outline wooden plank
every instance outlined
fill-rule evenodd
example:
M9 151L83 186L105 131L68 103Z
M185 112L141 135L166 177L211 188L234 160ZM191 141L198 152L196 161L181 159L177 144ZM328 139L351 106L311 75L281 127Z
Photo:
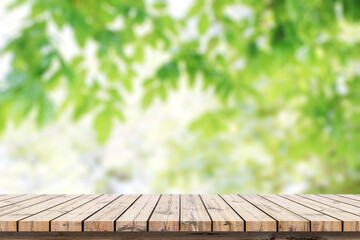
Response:
M276 204L285 208L305 218L310 221L311 231L321 232L336 231L342 231L342 225L341 221L317 211L311 209L287 199L277 195L260 195Z
M175 194L166 195L162 195L149 221L149 231L179 231L180 217L180 195Z
M0 208L6 207L15 203L20 202L31 199L41 196L42 195L18 195L18 196L13 198L9 198L5 199L0 202Z
M214 194L205 194L200 196L209 214L212 221L212 231L244 231L244 222L234 210L230 208L228 204L218 195Z
M318 195L321 196L335 200L352 205L358 207L360 207L360 201L358 200L353 199L351 198L347 198L339 195L331 194L328 194L324 195Z
M336 196L346 197L344 198L349 198L360 201L360 195L348 194L339 194Z
M8 200L9 199L15 198L26 195L24 194L7 194L9 195L4 194L0 196L0 201Z
M143 195L116 221L116 231L130 231L134 232L143 231L147 231L147 222L151 215L161 195Z
M300 195L283 195L284 197L296 202L313 209L343 221L343 231L359 231L360 229L360 216L355 215L344 211L334 207L329 206L311 199L304 197Z
M180 231L211 231L212 224L208 213L199 195L189 194L181 195L180 219Z
M243 198L248 201L252 204L260 209L273 218L277 220L278 224L278 231L283 232L281 231L291 232L302 231L302 232L306 231L310 231L310 222L304 218L282 207L281 207L258 195L239 195Z
M346 234L352 232L360 233L360 200L357 195L232 195L140 195L24 195L0 195L0 231L45 232L80 232L84 231L101 232L134 232L144 232L149 231L149 237L162 232L188 234L198 232L236 232L241 235L246 227L245 231L256 233L267 232L282 232L291 236L297 232L304 232L311 231L315 234L324 234L332 231Z
M252 232L256 232L275 231L277 230L276 221L247 201L243 199L237 195L220 195L231 207L233 209L244 219L246 224L245 231Z
M65 232L72 231L82 231L82 224L83 220L84 220L92 215L119 197L118 195L106 194L107 195L102 195L94 200L83 205L57 218L51 221L51 231L61 231Z
M359 202L358 206L353 206L349 204L333 199L326 197L328 196L322 195L302 195L302 196L315 201L337 208L340 210L354 214L360 216L360 204Z
M4 215L0 217L0 231L17 231L17 221L18 221L32 215L62 203L71 199L78 196L74 195L72 196L70 195L60 195L60 196L48 200L32 206Z
M217 233L201 232L47 232L49 233L41 232L0 232L0 239L13 240L30 240L28 239L37 240L157 240L164 240L168 239L175 240L209 240L266 240L341 240L360 240L360 232L291 232L293 233L285 232L221 232Z
M124 212L138 199L140 195L131 194L129 195L125 195L121 196L99 211L84 221L84 231L114 231L114 225L115 227L114 221Z
M29 207L43 202L60 196L62 195L43 195L23 201L14 203L3 208L0 208L0 216L1 216L17 211L21 210L21 209Z
M100 196L101 195L83 195L79 197L63 203L34 215L26 218L18 222L18 231L46 232L51 231L50 226L50 221L65 214L82 205L91 201Z

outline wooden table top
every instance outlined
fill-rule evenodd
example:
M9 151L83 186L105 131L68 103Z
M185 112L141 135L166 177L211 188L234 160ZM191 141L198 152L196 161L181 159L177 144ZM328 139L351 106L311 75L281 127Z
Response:
M191 232L309 232L360 232L360 195L218 195L214 194L156 195L139 195L135 194L123 195L11 195L2 194L0 198L0 232L85 232L89 231L124 232L154 232L161 231L176 232L180 231Z

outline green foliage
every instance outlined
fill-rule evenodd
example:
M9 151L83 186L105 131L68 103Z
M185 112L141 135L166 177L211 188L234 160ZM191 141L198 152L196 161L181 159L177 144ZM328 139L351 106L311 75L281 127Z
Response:
M104 143L108 138L111 133L112 127L113 122L112 124L111 114L107 111L105 110L103 111L97 115L94 121L94 128L97 134L97 138L100 143Z
M333 190L360 191L360 145L359 74L360 38L358 34L360 15L360 3L356 0L322 1L292 0L241 1L231 0L196 0L184 18L178 19L168 14L166 1L158 1L148 4L144 1L117 0L99 1L95 0L33 1L16 0L9 6L10 10L27 3L32 8L25 27L7 45L3 52L11 55L11 68L0 90L0 131L12 122L18 125L32 113L36 115L36 122L40 127L54 120L67 109L71 110L76 121L89 114L98 113L94 120L94 128L101 143L107 140L116 121L125 121L122 111L124 104L122 93L133 91L136 72L134 67L152 59L144 53L147 48L169 55L169 60L158 67L154 74L143 81L143 107L147 108L157 99L165 101L171 91L177 91L181 76L188 80L188 86L194 86L196 81L201 81L204 90L212 90L219 100L219 107L195 120L189 127L193 131L200 146L189 151L185 146L174 145L177 159L187 159L212 141L224 145L222 134L241 134L243 141L261 144L272 157L279 168L285 171L291 158L295 162L308 161L313 157L320 159L324 174ZM60 43L49 34L50 24L55 24L60 32L69 26L81 51L92 41L97 45L96 53L99 70L98 76L89 76L89 69L84 66L85 57L82 51L71 60L60 49ZM206 158L212 159L205 169L197 169L198 174L212 172L238 147L234 144L226 148L218 148L224 155L200 156L202 161ZM195 20L198 34L196 40L183 38L189 22ZM324 191L324 187L319 179L310 179L314 191ZM60 101L55 101L53 93L61 89L65 91L66 97ZM240 6L246 14L228 14L229 10ZM149 24L152 30L139 34L134 30ZM119 18L123 22L119 28L108 27ZM191 175L195 170L191 167L184 167L184 172ZM216 34L210 34L210 28L215 25L219 27ZM259 177L269 178L256 170L260 166L252 166ZM235 178L240 173L229 169L228 173ZM130 46L135 50L129 55L125 49ZM339 176L343 180L335 181L332 176ZM106 84L100 81L101 76L106 79ZM274 170L272 177L280 173ZM252 130L243 132L244 127ZM175 166L181 160L174 160Z
M210 21L208 16L205 14L204 14L200 17L199 24L199 33L202 35L206 33L210 25Z

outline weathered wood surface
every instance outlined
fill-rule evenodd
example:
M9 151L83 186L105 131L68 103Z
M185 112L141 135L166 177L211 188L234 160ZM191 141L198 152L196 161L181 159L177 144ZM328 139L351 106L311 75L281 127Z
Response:
M84 221L84 231L114 231L114 221L131 206L131 204L141 195L134 195L123 195L118 198L105 207L100 210L96 213Z
M215 239L220 240L224 239L229 240L355 240L360 239L360 233L356 232L278 232L61 232L47 232L49 233L41 232L0 232L0 239L13 240L75 240L146 240L175 240L181 240L185 239L190 240L194 240Z
M179 231L180 206L180 195L174 194L170 195L162 195L154 211L149 220L149 231Z
M212 231L212 222L210 217L199 195L181 195L180 219L180 231Z
M233 209L243 218L246 224L246 227L245 231L250 232L265 232L263 231L269 232L273 231L273 232L277 230L277 224L276 220L271 217L267 214L256 207L244 199L237 195L220 195L230 206Z
M161 236L161 232L176 233L185 236L196 236L186 234L191 232L206 233L259 233L303 233L314 234L319 233L340 234L360 234L360 195L252 195L184 194L142 195L138 194L124 195L12 195L1 194L0 199L0 234L10 233L19 234L7 236L29 236L31 232L38 235L47 232L56 239L56 232L60 234L82 232L87 235L93 233L98 236L104 236L111 232L120 238L108 238L111 239L120 239L128 233L145 233ZM104 232L104 235L95 232Z
M304 232L310 231L310 221L303 217L294 213L286 208L278 205L268 200L261 196L257 195L242 195L243 198L254 205L261 210L266 213L273 218L276 219L278 224L277 229L281 232L285 231L296 232Z
M92 215L99 211L101 209L105 207L114 200L120 196L114 195L103 195L90 202L87 204L85 204L80 207L73 210L51 221L49 224L51 224L51 231L65 232L68 231L74 232L79 231L83 231L83 222Z
M310 208L305 208L301 205L297 203L282 197L275 195L265 195L264 197L269 200L280 206L286 206L286 208L294 213L299 215L305 218L311 222L311 231L321 232L322 231L342 231L342 225L341 221L335 218L329 216L323 213L317 211Z
M316 201L317 198L310 195L308 196L304 196L293 195L289 196L285 196L289 199L315 210L322 213L338 219L342 221L343 225L343 230L349 232L353 231L357 232L360 231L360 216L354 214L347 211L343 209L337 208L327 204L325 204L326 201L324 200L321 202Z
M115 231L125 231L130 232L145 231L149 230L147 225L151 215L156 206L157 203L161 195L142 195L129 209L116 220Z
M219 196L214 194L212 195L202 195L201 197L208 212L212 221L212 226L213 224L212 231L244 231L244 222L238 214L231 209L231 207Z

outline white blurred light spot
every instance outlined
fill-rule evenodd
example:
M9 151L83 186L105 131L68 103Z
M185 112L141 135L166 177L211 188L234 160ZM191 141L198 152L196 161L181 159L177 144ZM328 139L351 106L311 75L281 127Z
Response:
M188 11L188 10L192 5L195 2L193 1L183 1L173 0L169 0L168 3L168 10L170 14L171 15L176 18L181 18L185 16Z
M252 9L246 6L239 4L234 4L236 5L228 6L225 9L225 15L226 15L234 21L240 21L246 19L250 20L253 16L253 12Z
M348 92L349 91L347 86L346 85L346 80L344 76L340 76L337 78L336 85L336 90L339 95L343 95L342 96L347 94Z
M303 46L299 48L298 48L295 54L296 59L299 61L305 61L309 52L309 48L307 46Z
M248 28L244 31L243 36L245 38L249 38L254 32L254 28L250 27L252 28Z
M123 29L124 27L124 21L123 17L119 16L117 17L116 17L114 21L109 24L108 23L107 29L108 27L108 30L114 31L118 31Z
M241 70L245 68L246 62L244 58L242 58L237 60L236 60L233 65L233 68L237 70Z
M256 39L256 44L259 49L265 49L266 47L266 38L265 36L261 36Z
M153 27L151 22L150 21L146 21L144 24L135 26L134 31L137 36L140 37L144 36L148 34L152 31Z

